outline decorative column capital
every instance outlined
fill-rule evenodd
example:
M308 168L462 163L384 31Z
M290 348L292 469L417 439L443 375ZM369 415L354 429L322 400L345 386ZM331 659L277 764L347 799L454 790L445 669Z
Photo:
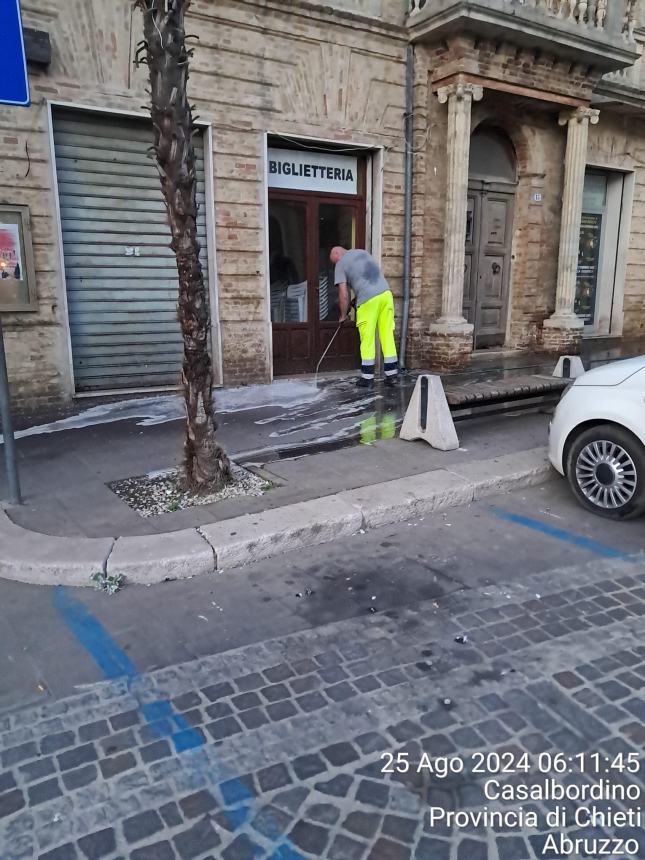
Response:
M437 88L437 95L439 103L444 104L452 97L459 101L468 100L475 101L480 101L483 97L483 86L468 82L455 82L444 86Z
M587 121L588 123L593 125L599 123L599 110L585 107L581 107L568 111L563 111L559 114L558 121L559 125L563 126L573 121L580 123Z

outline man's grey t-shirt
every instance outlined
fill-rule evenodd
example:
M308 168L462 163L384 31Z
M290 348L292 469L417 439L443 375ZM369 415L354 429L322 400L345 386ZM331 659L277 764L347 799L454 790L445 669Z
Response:
M346 252L336 265L335 270L335 285L345 282L351 287L355 294L357 307L378 295L390 289L389 285L381 272L379 265L366 250L355 249Z

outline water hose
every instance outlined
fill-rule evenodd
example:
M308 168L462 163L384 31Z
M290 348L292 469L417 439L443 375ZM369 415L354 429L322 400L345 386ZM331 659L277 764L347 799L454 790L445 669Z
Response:
M315 373L315 385L317 388L317 381L319 369L334 341L340 330L342 326L342 322L339 322L337 327L326 348L317 365Z

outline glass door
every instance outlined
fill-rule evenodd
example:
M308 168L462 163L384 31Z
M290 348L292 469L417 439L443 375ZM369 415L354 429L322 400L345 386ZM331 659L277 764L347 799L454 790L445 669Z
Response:
M624 175L618 172L601 172L588 170L585 175L580 233L575 303L574 310L584 321L586 335L609 334L612 328L618 257L618 246L621 229Z
M575 303L574 308L576 314L583 319L585 327L593 328L596 321L597 295L600 271L600 262L607 193L607 176L600 174L587 172L584 183L583 201L580 231Z
M348 248L364 247L365 230L362 203L324 195L282 191L273 191L269 199L269 272L274 371L275 375L289 375L314 371L338 326L339 310L337 289L334 283L334 269L328 260L331 247L338 245ZM358 337L352 309L349 320L343 325L327 355L321 371L358 369Z
M274 369L276 373L301 373L310 370L313 343L310 332L311 308L310 303L308 206L306 201L279 198L269 200L269 266L270 308L273 333Z
M338 292L334 282L334 269L329 260L330 249L336 245L350 249L364 246L364 228L361 224L361 209L360 205L343 202L320 201L317 207L318 268L317 275L317 303L318 307L316 341L318 356L322 354L327 347L337 328L339 315ZM355 325L355 312L352 307L348 320L341 329L327 355L321 371L338 370L352 370L358 367L358 337Z

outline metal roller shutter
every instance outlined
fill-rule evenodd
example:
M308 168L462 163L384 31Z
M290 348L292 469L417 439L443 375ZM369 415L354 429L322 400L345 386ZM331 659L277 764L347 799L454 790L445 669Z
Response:
M153 141L150 125L143 120L73 111L57 111L52 116L75 384L78 392L178 385L181 373L182 341L177 316L177 271L156 167L147 150ZM208 277L206 235L204 156L202 135L196 135L198 229L204 278Z

